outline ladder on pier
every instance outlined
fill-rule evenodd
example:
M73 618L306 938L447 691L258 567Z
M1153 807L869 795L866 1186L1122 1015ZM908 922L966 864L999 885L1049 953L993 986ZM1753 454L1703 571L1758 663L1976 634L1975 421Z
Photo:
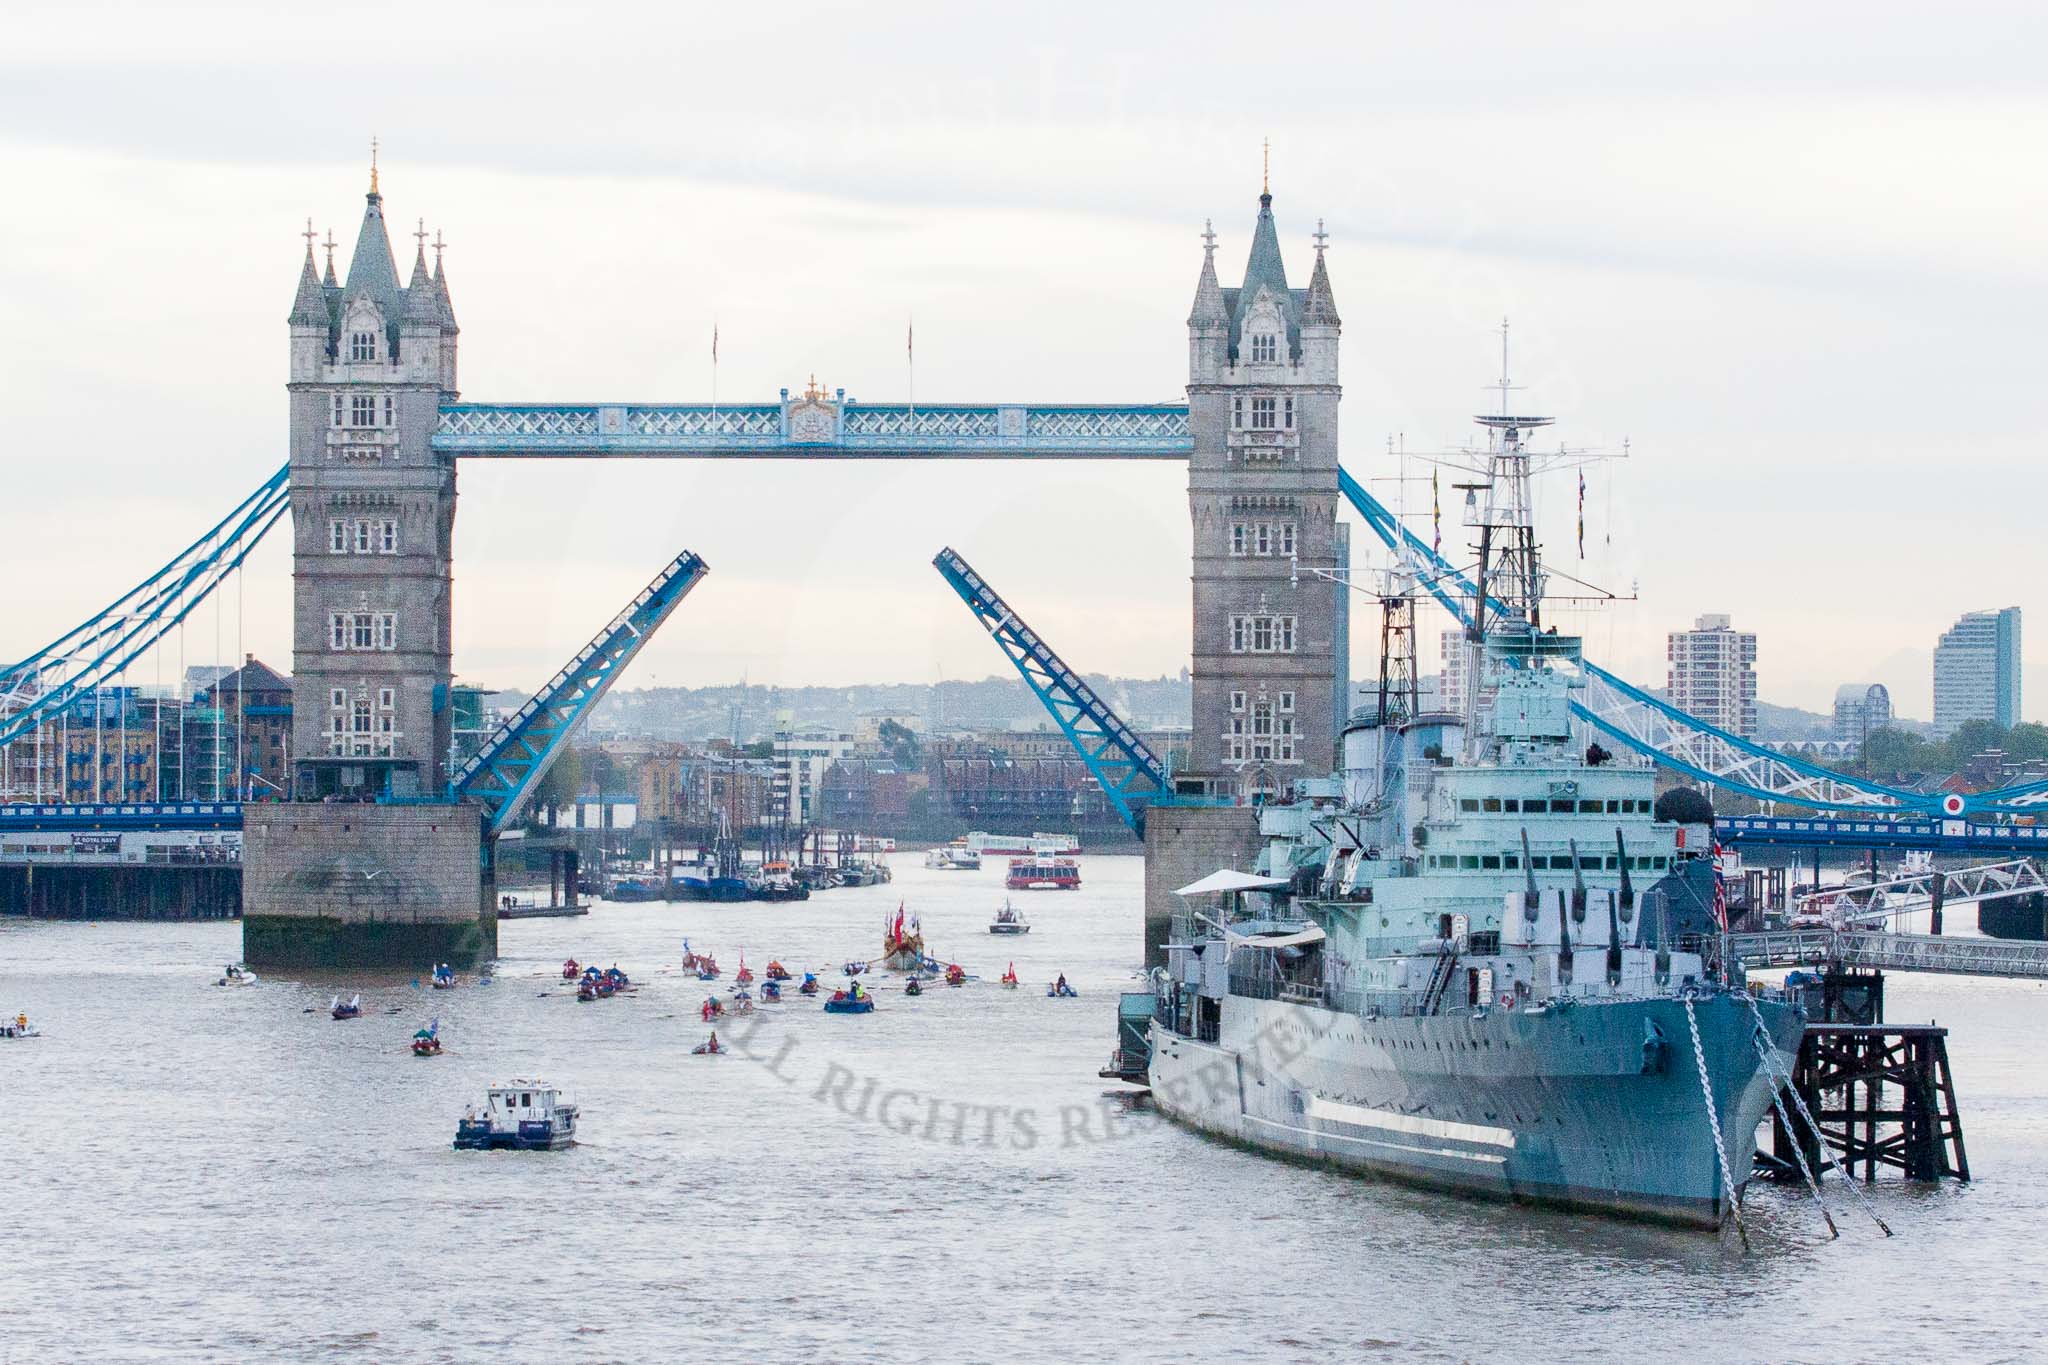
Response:
M1816 966L2048 980L2048 943L1998 939L1909 934L1862 930L1806 929L1735 934L1728 937L1730 956L1747 968Z

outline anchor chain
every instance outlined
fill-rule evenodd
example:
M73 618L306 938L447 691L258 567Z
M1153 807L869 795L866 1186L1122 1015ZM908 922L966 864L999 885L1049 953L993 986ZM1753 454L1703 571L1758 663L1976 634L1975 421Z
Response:
M1694 1056L1719 1166L1728 1196L1728 1205L1745 1253L1750 1250L1737 1187L1733 1178L1711 1085L1693 999L1688 994L1682 1000L1688 1019Z
M1772 1087L1772 1102L1779 1121L1788 1135L1793 1135L1793 1154L1799 1170L1833 1240L1838 1239L1840 1234L1804 1153L1803 1147L1798 1141L1789 1116L1782 1101L1782 1090L1773 1079ZM1752 1037L1767 1076L1773 1076L1768 1044L1760 1031Z
M1817 1123L1813 1118L1792 1078L1776 1067L1774 1058L1767 1054L1765 1058L1766 1070L1775 1080L1783 1080L1782 1090L1791 1096L1794 1106L1817 1143L1825 1165L1836 1173L1866 1213L1888 1238L1894 1232L1876 1210L1855 1180L1839 1162ZM1768 1032L1755 998L1745 991L1744 996L1756 1021L1759 1037L1768 1038Z

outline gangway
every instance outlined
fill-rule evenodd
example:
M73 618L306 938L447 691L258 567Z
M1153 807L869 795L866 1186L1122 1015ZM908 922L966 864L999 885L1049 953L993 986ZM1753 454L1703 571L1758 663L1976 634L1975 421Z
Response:
M2048 883L2031 860L2025 858L1947 871L1931 869L1874 882L1828 887L1795 899L1794 915L1822 915L1838 927L1877 925L1921 911L1967 903L1979 903L2048 891Z
M1142 838L1144 807L1168 789L1167 769L1117 714L1044 642L958 552L947 547L932 562L1009 659L1061 729L1128 828Z
M1894 933L1885 931L1818 928L1734 934L1727 938L1729 957L1749 968L1811 966L2048 980L2048 943L2001 939Z
M703 559L686 550L674 559L517 713L507 720L459 771L451 783L451 795L479 799L486 808L486 838L496 837L516 819L588 711L604 696L636 654L708 570Z

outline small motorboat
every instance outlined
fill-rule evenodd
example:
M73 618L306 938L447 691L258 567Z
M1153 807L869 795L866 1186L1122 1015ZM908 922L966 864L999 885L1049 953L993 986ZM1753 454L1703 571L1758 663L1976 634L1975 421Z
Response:
M967 980L967 974L960 964L947 964L944 976L945 984L949 987L962 987Z
M223 987L252 985L257 983L258 978L256 974L237 964L226 964L222 975L215 984Z
M436 965L433 970L431 984L433 989L438 990L453 989L456 984L456 976L450 964L442 963Z
M582 972L580 964L572 957L564 962L561 973L561 979L565 981L575 981Z
M486 1104L480 1114L472 1105L459 1122L453 1146L459 1150L549 1150L573 1144L579 1107L563 1100L556 1088L538 1080L516 1080L488 1088Z
M780 982L792 979L791 975L779 960L771 960L764 972L765 979L770 982Z
M923 987L919 978L911 976L904 987L904 995L909 996L920 996L923 992Z
M710 1022L726 1016L727 1010L724 1002L713 996L705 1000L700 1008L700 1018L705 1022Z
M837 1014L870 1014L875 1008L872 994L861 990L856 982L849 989L836 991L823 1005L825 1012Z
M443 1048L438 1036L438 1022L437 1018L414 1034L410 1045L412 1054L417 1057L429 1057L441 1055Z
M1006 900L989 925L988 930L991 934L1008 935L1019 935L1029 933L1030 927L1022 911L1016 909Z
M723 1055L726 1050L719 1040L714 1029L706 1041L695 1046L692 1050L692 1055Z
M1077 998L1077 993L1066 981L1063 974L1056 982L1048 986L1046 994L1049 998Z
M746 965L743 950L740 956L739 966L734 979L736 984L743 986L750 984L755 980L754 974Z
M330 1002L330 1016L336 1021L356 1018L361 1015L360 995L356 994L347 1003L343 1003L337 994Z
M0 1020L0 1039L28 1039L41 1036L39 1028L31 1023L24 1011L11 1019Z
M783 997L780 982L774 978L764 982L761 988L761 1003L780 1003Z
M842 965L842 973L849 977L857 976L868 969L870 963L863 961L849 961Z
M812 973L806 972L798 989L800 994L807 996L813 996L818 994L821 988L816 976Z

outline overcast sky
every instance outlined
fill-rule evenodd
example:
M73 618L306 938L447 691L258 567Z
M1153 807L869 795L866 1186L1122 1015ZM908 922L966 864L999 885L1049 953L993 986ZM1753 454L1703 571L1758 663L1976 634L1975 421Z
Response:
M1962 610L2017 604L2028 610L2028 717L2048 711L2048 594L2042 590L2042 351L2048 7L1838 4L1455 6L1038 6L976 15L963 5L621 7L602 20L553 6L10 5L0 65L0 371L9 402L6 655L20 656L154 568L285 460L286 323L307 217L353 246L373 133L402 270L415 218L446 234L466 398L708 400L712 320L721 330L720 398L765 400L816 377L871 402L905 395L904 324L915 315L919 400L1178 400L1203 218L1214 217L1226 284L1241 273L1257 199L1260 138L1273 139L1273 192L1291 279L1306 283L1316 219L1325 219L1344 338L1343 459L1364 479L1387 477L1391 436L1415 451L1462 441L1498 363L1498 320L1512 316L1520 406L1557 413L1561 440L1633 452L1589 477L1588 560L1577 563L1569 475L1538 493L1551 559L1641 600L1582 622L1590 653L1626 676L1661 685L1665 632L1715 610L1758 632L1763 699L1825 709L1840 682L1883 680L1907 715L1928 716L1932 641ZM1004 665L928 563L941 544L958 546L1077 666L1133 675L1177 671L1188 653L1185 469L1156 464L466 463L457 526L457 672L493 686L536 686L680 547L702 552L713 570L626 685L910 680L985 675ZM288 669L289 560L282 534L252 564L243 610L247 648ZM1354 674L1373 672L1376 640L1361 601Z

